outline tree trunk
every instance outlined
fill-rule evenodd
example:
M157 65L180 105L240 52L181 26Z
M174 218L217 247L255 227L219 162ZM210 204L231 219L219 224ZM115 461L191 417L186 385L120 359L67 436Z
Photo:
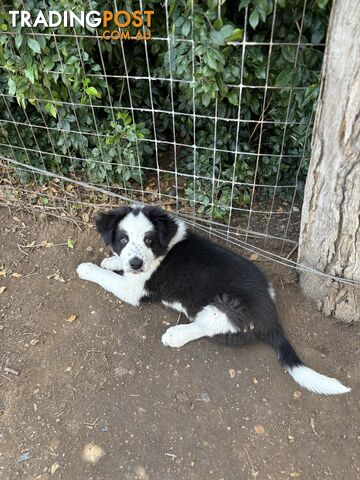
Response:
M322 84L312 139L312 153L306 185L302 217L298 262L321 272L360 283L360 37L359 33L360 17L360 3L349 0L335 0L333 4L329 25L326 51L324 60ZM332 280L327 277L306 272L300 272L300 283L304 293L316 301L319 309L326 315L332 315L341 320L348 322L360 319L360 286Z

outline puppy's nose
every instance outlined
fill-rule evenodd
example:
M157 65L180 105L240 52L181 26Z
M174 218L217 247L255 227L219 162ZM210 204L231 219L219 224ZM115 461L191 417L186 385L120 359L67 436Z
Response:
M138 257L133 257L129 262L130 265L133 270L140 270L143 265L143 260Z

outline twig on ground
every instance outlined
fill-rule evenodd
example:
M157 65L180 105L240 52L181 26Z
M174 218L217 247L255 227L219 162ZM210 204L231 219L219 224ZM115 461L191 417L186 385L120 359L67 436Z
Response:
M316 432L315 427L314 418L311 417L310 422L311 427L313 432L316 436L318 436L320 435Z
M6 366L5 365L4 370L6 373L10 373L17 376L19 375L19 371L16 370Z
M298 244L294 245L294 246L286 257L286 259L290 259L293 254L297 249L299 245L300 244Z
M256 479L259 473L255 469L253 463L249 454L246 448L245 447L245 451L249 461L251 468L251 472L250 472L253 479Z
M14 380L10 378L6 375L4 375L4 374L0 372L0 375L7 379L8 381L13 382L14 382Z

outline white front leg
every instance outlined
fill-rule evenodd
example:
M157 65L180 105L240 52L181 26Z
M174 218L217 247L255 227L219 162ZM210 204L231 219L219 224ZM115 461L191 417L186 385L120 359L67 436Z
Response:
M134 275L128 276L119 275L111 271L102 268L92 263L83 263L78 266L77 271L80 278L86 280L96 283L106 290L114 295L121 300L134 306L138 306L141 298L143 295L143 286L141 282L136 285Z

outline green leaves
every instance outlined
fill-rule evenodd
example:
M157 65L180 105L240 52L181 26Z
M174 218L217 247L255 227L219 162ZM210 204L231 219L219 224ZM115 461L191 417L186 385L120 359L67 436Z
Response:
M101 94L97 91L95 87L87 87L89 88L85 88L87 89L85 90L88 95L92 96L101 97Z
M259 14L257 9L253 10L249 18L249 22L253 29L257 29L256 28L259 22Z
M15 95L16 91L16 84L15 80L11 77L8 77L8 87L9 95Z
M23 36L20 35L16 35L15 38L15 45L18 50L21 46L23 42Z
M56 106L52 103L51 102L47 102L45 105L45 109L49 114L55 118L57 117L57 110Z
M244 206L250 202L249 192L241 185L231 190L232 181L253 184L255 173L263 196L274 192L266 185L273 185L278 174L280 184L293 185L298 171L300 181L304 181L310 145L308 128L319 92L319 75L324 48L305 45L324 41L330 4L328 0L308 1L300 46L297 50L298 32L297 25L302 16L303 0L207 0L197 2L188 0L168 0L170 42L153 41L148 43L148 58L152 80L150 98L148 65L142 42L124 42L122 51L119 43L99 42L83 37L79 46L72 35L55 38L45 29L35 36L27 29L16 30L15 35L0 35L0 82L8 94L15 97L9 101L15 121L24 123L29 118L33 125L44 125L44 117L51 130L36 129L36 139L42 152L55 152L61 156L44 155L40 160L34 152L30 160L36 166L80 178L100 184L106 182L119 188L134 188L137 182L149 180L156 165L154 132L158 141L157 146L161 161L169 157L169 165L171 169L172 139L187 146L177 150L177 167L179 172L212 179L214 175L221 180L214 185L208 180L184 180L182 196L197 202L194 207L215 218L225 218L231 200L234 206ZM12 123L0 130L0 143L21 146L18 133ZM274 41L268 69L269 43L275 1L277 5ZM160 37L168 37L165 16L160 16L155 27ZM21 139L26 148L34 149L34 139L25 128ZM19 161L29 161L22 149L14 149ZM246 49L242 45L245 17L248 23ZM260 137L259 121L262 117L261 156L257 158ZM101 56L105 62L107 77L103 78ZM284 156L279 170L279 155L283 144ZM144 78L121 78L126 74L125 62L130 76ZM284 132L284 123L287 110L289 124ZM172 110L185 114L176 116L173 124ZM194 153L189 146L195 144L199 147ZM267 82L269 88L264 99L264 87ZM131 116L124 109L134 107ZM194 105L197 115L195 125L193 117ZM94 0L94 9L102 2ZM171 71L172 82L157 79L169 79ZM218 121L214 121L216 105ZM155 110L154 118L151 112L152 104ZM234 151L239 151L234 162ZM304 153L305 161L299 164ZM241 122L237 122L239 111Z
M297 78L295 70L291 70L286 69L281 72L278 75L275 82L275 85L279 87L287 87L294 86L297 82Z
M32 38L28 38L27 42L30 49L35 53L41 53L41 49L40 45L38 41Z
M329 1L330 0L316 0L317 5L322 9L323 9L328 5Z
M75 240L74 240L70 238L67 241L67 247L70 249L74 249L75 247Z
M183 36L186 37L188 36L191 30L191 22L190 20L186 20L182 26L181 31Z
M32 84L34 84L36 79L38 78L38 70L36 65L34 63L24 70L25 77L29 79Z
M243 29L237 28L233 30L233 31L230 35L226 37L226 41L229 42L234 42L241 41L243 38Z

